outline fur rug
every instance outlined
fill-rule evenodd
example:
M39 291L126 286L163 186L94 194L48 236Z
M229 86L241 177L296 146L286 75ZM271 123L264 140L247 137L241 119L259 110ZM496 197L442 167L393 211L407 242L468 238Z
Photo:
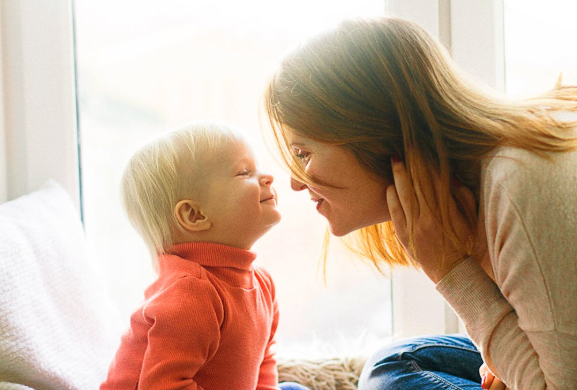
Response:
M312 360L294 359L279 359L278 364L279 378L279 382L288 381L296 382L308 387L313 390L356 390L360 373L365 362L365 358L355 357L344 357L342 358L336 358Z

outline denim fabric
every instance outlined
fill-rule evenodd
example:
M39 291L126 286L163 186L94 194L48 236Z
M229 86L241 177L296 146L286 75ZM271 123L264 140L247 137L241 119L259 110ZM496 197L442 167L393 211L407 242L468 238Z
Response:
M449 390L465 389L470 390L481 390L481 379L478 371L483 362L480 354L469 338L459 335L442 335L413 338L390 344L380 350L368 360L363 370L359 384L359 390L401 390L423 389L434 390L438 389Z
M291 382L281 382L283 383L279 383L279 388L282 390L310 390L309 388L304 386L297 383Z

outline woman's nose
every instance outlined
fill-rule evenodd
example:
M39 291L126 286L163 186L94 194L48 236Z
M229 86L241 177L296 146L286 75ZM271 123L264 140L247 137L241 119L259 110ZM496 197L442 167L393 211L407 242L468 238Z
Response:
M306 184L303 183L299 181L292 177L291 178L291 186L292 190L297 191L301 191L307 188Z

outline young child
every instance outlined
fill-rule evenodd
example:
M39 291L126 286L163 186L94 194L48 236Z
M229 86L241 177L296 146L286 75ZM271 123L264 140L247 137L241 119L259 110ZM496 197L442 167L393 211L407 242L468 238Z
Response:
M279 317L273 281L265 269L253 263L256 256L250 249L257 240L281 220L271 175L259 171L252 150L239 131L225 124L209 122L199 122L167 134L139 150L130 160L122 178L121 189L123 202L129 218L154 255L158 279L145 290L145 302L131 317L130 329L125 333L101 390L122 389L203 389L207 390L244 389L277 389L277 368L274 354L275 334Z

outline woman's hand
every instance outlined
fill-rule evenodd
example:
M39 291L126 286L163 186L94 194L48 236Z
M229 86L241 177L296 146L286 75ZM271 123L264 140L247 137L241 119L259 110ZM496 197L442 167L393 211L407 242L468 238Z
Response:
M424 271L433 282L437 283L458 264L467 257L467 253L460 251L446 235L438 222L441 218L439 208L432 209L428 206L422 194L415 191L409 178L404 164L396 158L393 158L392 167L395 184L387 187L387 202L396 234L405 249L412 258L419 263ZM468 224L465 216L461 211L453 198L451 198L448 207L450 218L459 241L464 242L472 239L472 227ZM454 193L465 207L474 212L475 208L475 200L472 191L465 186L457 186ZM440 185L437 172L431 172L433 185ZM409 235L412 230L414 234L414 248L409 247Z
M479 369L480 375L482 379L481 385L482 389L489 390L508 390L505 384L499 379L493 375L485 363Z

